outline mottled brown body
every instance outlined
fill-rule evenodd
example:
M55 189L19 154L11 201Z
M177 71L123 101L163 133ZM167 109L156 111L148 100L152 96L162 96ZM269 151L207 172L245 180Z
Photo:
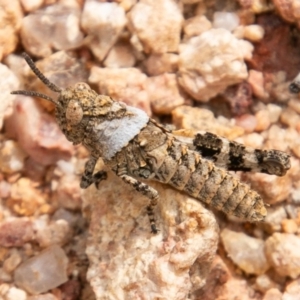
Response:
M212 161L202 158L200 154L195 151L189 150L187 146L176 139L173 135L158 127L154 122L150 121L148 125L125 147L111 160L106 162L116 173L120 166L127 169L127 174L140 179L152 179L172 186L177 189L185 192L191 196L217 209L244 219L251 221L261 221L266 215L266 210L261 197L247 185L240 182L223 169L216 167Z
M170 132L151 119L141 110L116 101L105 95L99 95L84 83L78 83L71 87L64 89L59 88L49 81L37 68L28 55L24 54L25 59L35 74L52 90L60 94L57 101L46 95L31 91L15 91L11 93L33 96L38 96L54 103L56 107L56 117L59 125L68 140L76 144L82 143L89 149L91 156L87 162L80 186L86 188L94 183L98 187L100 182L108 176L102 170L94 174L94 169L97 161L100 157L118 176L148 198L150 202L147 208L152 232L157 233L153 209L159 199L157 191L147 184L139 180L155 180L172 186L209 205L232 215L251 221L260 221L266 216L267 212L262 199L257 193L228 173L226 169L233 170L256 171L283 176L290 167L289 155L276 150L263 150L248 148L241 144L227 140L210 133L199 133L194 136L181 132Z

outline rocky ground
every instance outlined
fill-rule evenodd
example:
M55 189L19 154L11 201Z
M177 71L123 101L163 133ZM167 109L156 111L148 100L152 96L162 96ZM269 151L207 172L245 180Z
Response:
M0 0L0 85L1 89L0 122L0 299L9 300L142 299L261 300L299 300L300 296L300 102L298 95L289 93L289 85L300 71L300 1L228 0L118 0L114 1L78 0ZM89 153L81 146L74 146L65 139L54 119L54 105L42 99L10 95L11 91L19 89L35 90L53 97L58 96L37 80L21 56L23 50L32 56L43 73L58 86L66 87L80 81L88 82L97 92L145 110L149 115L169 128L180 128L212 132L255 148L278 149L291 154L291 168L284 177L237 172L236 176L260 193L268 207L268 215L264 222L253 224L210 210L199 202L166 186L150 183L159 191L161 199L156 211L159 234L151 235L145 208L148 202L110 172L98 191L94 186L83 192L79 189L79 180Z

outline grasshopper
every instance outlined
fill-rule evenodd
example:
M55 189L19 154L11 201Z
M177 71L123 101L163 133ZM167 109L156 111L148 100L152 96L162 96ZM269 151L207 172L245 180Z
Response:
M114 100L108 96L98 94L85 83L80 82L70 87L63 89L50 82L40 71L29 56L24 52L23 57L37 77L50 89L59 94L58 99L53 99L46 95L33 91L18 90L11 93L43 98L53 103L56 109L56 119L65 137L75 145L82 143L90 151L90 159L86 162L84 173L81 178L80 187L84 189L94 183L98 188L100 182L108 177L105 171L99 171L94 174L94 169L97 161L100 157L121 179L149 199L147 210L152 233L157 233L157 229L154 214L154 208L159 200L158 192L149 185L141 181L155 180L173 187L213 207L226 213L252 222L263 220L267 213L264 203L259 194L226 171L233 170L252 171L283 176L290 167L290 156L282 151L253 149L210 133L197 133L194 137L183 131L170 131L152 119L143 111L139 109Z

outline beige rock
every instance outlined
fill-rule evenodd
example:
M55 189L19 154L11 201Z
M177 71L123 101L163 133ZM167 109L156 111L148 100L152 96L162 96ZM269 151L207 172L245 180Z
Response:
M17 45L18 41L18 32L21 26L23 14L21 6L19 0L1 0L0 3L0 62L6 56L14 51ZM1 78L7 78L5 77L1 75Z
M270 115L268 111L269 110L264 109L263 110L259 110L255 115L257 123L255 128L255 132L256 131L260 132L265 130L269 128L270 124L271 124Z
M159 76L151 77L147 78L147 89L150 101L151 101L151 106L154 112L158 114L170 114L172 110L176 107L184 104L185 100L182 94L181 95L175 74L169 74L165 73Z
M258 42L259 41L263 38L264 34L264 29L260 25L252 24L254 25L249 25L244 27L244 38L254 42Z
M224 229L221 233L221 239L227 254L236 265L248 274L254 274L259 275L265 273L270 267L264 253L264 241L256 238L250 237L245 234L241 232L235 232L228 229Z
M198 101L207 102L211 98L224 91L230 85L238 83L247 78L248 74L246 65L243 59L251 58L253 47L249 42L237 39L227 30L221 28L217 29L211 29L203 33L199 36L191 38L186 44L182 44L180 48L179 63L179 82L186 91Z
M21 3L23 8L26 12L30 12L34 11L42 6L44 2L44 0L22 0L20 1Z
M275 288L271 288L273 289L268 290L265 294L262 300L282 300L282 294L279 289Z
M279 285L274 282L267 274L262 274L258 276L257 277L255 281L255 289L263 293L265 293L269 290L272 289L279 288Z
M22 300L27 300L27 295L25 291L21 289L15 287L11 287L8 291L5 296L5 300L17 300L15 299Z
M180 36L183 19L181 12L177 4L171 0L162 0L158 1L146 0L141 0L132 9L129 14L129 19L131 31L136 35L141 42L146 53L154 53L177 52L180 40Z
M218 231L216 222L212 214L208 211L198 202L168 187L156 183L148 182L159 191L161 201L159 201L155 212L157 225L160 230L158 234L154 235L150 233L149 221L146 212L147 199L126 184L109 171L107 183L98 192L93 186L84 192L84 211L90 212L90 224L88 244L86 252L89 258L90 264L87 277L94 290L97 299L134 299L135 295L145 299L153 299L158 297L162 299L187 299L189 292L203 286L216 250L218 241Z
M208 131L230 139L234 139L240 136L244 133L244 128L233 125L229 120L225 119L215 118L213 113L210 110L193 107L187 106L181 106L176 108L172 112L172 117L173 123L177 128L184 129L188 129L194 131Z
M132 52L133 52L133 50L130 44L126 43L122 42L124 43L118 43L112 47L103 63L105 67L114 68L127 68L132 67L135 65L136 61L135 57Z
M95 56L101 61L104 59L111 48L115 43L120 35L125 26L127 22L124 9L116 3L102 2L93 0L89 1L85 1L82 15L81 24L83 28L87 33L86 44L88 44L92 51Z
M239 23L239 16L234 12L218 12L218 11L214 13L213 18L213 28L223 28L229 31L233 31L238 27Z
M43 213L43 205L47 205L46 203L47 199L46 195L40 191L40 189L37 184L28 179L29 178L21 177L17 182L12 185L10 198L7 201L7 205L11 210L20 215L26 216L30 216L34 214Z
M245 114L243 115L234 119L236 120L236 125L241 127L244 128L245 132L247 133L251 133L255 130L257 123L256 117L250 114Z
M24 167L24 162L27 155L19 145L15 141L11 140L5 140L1 148L0 155L0 170L5 173L12 174L16 172L22 171Z
M257 97L263 100L266 99L268 99L269 95L265 89L264 86L264 77L263 73L255 70L249 70L248 83L251 85L253 94Z
M11 70L10 70L4 65L0 63L0 75L1 79L0 84L1 93L0 104L0 129L2 129L4 117L9 116L12 112L13 102L15 98L15 96L9 93L13 90L18 89L19 85L19 81L18 79Z
M298 278L287 285L285 290L283 294L282 300L297 300L299 299L300 291L300 281Z
M210 21L203 15L199 15L185 20L183 27L184 32L185 34L185 38L189 38L193 36L197 36L210 29L211 29L212 25Z
M118 101L122 101L129 105L135 106L140 108L147 112L151 116L150 100L146 88L147 76L138 69L134 68L113 69L109 68L100 68L95 66L91 68L89 80L90 83L98 85L99 93L111 96L114 99Z
M145 62L145 66L149 75L154 76L159 75L165 73L173 73L177 72L178 68L178 58L179 58L177 54L169 53L165 53L163 54L153 54L149 56L149 57Z
M21 31L21 35L22 43L27 52L36 56L45 57L49 56L53 51L53 49L58 50L68 50L80 46L83 41L83 34L80 30L79 24L80 12L76 7L68 7L57 4L43 8L28 15L23 19Z
M300 255L299 251L300 243L300 238L294 234L282 233L275 233L266 240L265 247L265 252L268 260L271 265L280 276L288 276L294 279L300 275Z
M292 219L284 219L282 222L282 228L283 232L288 233L296 233L298 230L298 225L296 221Z

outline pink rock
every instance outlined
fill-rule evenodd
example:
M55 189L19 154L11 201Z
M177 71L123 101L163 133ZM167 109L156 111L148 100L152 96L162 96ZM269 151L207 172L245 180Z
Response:
M0 226L0 245L3 247L19 247L30 241L34 239L34 233L33 226L32 222L26 219L19 218L11 221L4 221Z
M67 141L53 117L42 111L31 97L17 96L14 105L14 113L6 122L6 127L9 132L15 136L21 146L34 160L43 165L50 165L61 159L69 159L73 153L73 147L71 143Z

